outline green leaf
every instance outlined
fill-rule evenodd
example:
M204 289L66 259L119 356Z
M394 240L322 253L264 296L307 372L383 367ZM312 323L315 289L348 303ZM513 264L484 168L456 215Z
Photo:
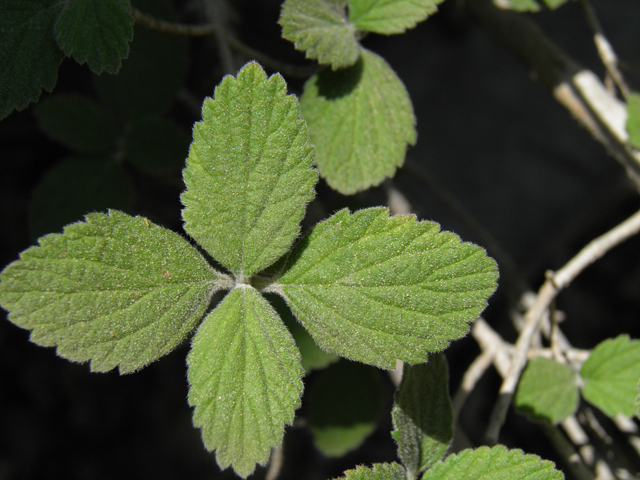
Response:
M486 301L496 288L497 270L495 262L486 256L484 249L469 243L461 243L459 237L449 232L439 232L439 225L433 222L417 222L414 216L389 216L388 209L372 208L351 214L345 209L316 226L296 246L286 261L283 275L269 288L282 294L295 314L322 349L353 360L389 369L395 368L396 358L411 363L424 363L427 353L442 350L453 340L465 335L469 328L468 323L474 320L486 306Z
M567 2L567 0L544 0L544 2L549 8L554 9L559 7Z
M82 217L86 212L105 211L110 207L126 211L131 210L134 186L130 176L123 166L108 158L87 158L77 157L64 160L47 172L32 192L29 208L29 224L32 237L36 238L51 232L60 231L62 227Z
M306 84L300 101L302 115L308 124L310 140L316 147L316 165L329 185L343 194L352 194L379 184L386 178L391 177L404 161L407 144L413 145L416 141L415 119L408 94L403 84L383 58L364 49L360 60L352 67L338 71L324 70L310 79Z
M90 98L80 95L63 94L48 98L36 106L34 112L41 129L51 138L81 153L96 154L103 153L115 146L120 133L120 127L118 121L110 112Z
M166 112L173 104L178 91L183 84L188 68L188 42L186 38L134 26L134 39L130 46L130 52L117 75L102 75L95 77L95 85L105 104L124 119L130 120L149 115L160 115ZM176 21L171 4L168 0L136 0L131 3L141 10L163 20Z
M323 369L336 362L340 359L336 354L323 351L315 342L309 334L293 315L291 311L286 305L284 299L277 295L269 295L269 301L274 306L290 332L301 355L301 362L305 372L309 373L310 371L318 369Z
M0 120L10 114L14 109L22 110L39 98L42 90L52 91L56 83L58 68L65 55L58 47L53 37L53 25L62 6L58 0L1 0L0 8Z
M347 0L287 0L283 3L279 23L283 28L283 37L294 43L295 48L305 52L307 58L315 59L321 64L328 64L335 70L353 65L358 59L360 55L360 45L355 35L356 31L354 26L348 21L346 11Z
M554 468L554 464L535 455L525 454L520 450L507 450L502 444L491 448L485 446L474 450L466 449L457 454L449 456L444 462L438 462L422 476L422 480L450 480L454 479L475 480L559 480L564 479L564 475Z
M349 19L357 29L385 35L398 34L415 27L418 23L424 21L428 16L437 12L437 5L445 0L350 0L349 5Z
M279 74L267 78L261 67L254 62L246 64L236 78L227 75L215 90L214 99L206 98L203 107L203 121L194 125L193 140L184 175L187 190L182 194L184 229L218 261L235 274L239 282L246 282L249 277L273 263L287 251L299 232L299 223L304 215L306 204L313 198L317 172L310 167L313 159L313 147L307 143L307 131L304 122L300 120L298 103L293 95L286 96L286 84Z
M537 420L544 420L554 425L566 419L577 410L579 396L577 382L577 376L571 366L550 359L538 357L529 361L520 379L514 399L515 406L524 413Z
M370 468L362 466L358 466L353 470L349 470L345 472L345 480L406 480L405 472L401 465L394 463L388 464L375 464Z
M128 160L137 167L150 174L155 175L169 174L177 172L183 168L189 151L190 137L174 123L166 119L153 117L145 117L131 123L124 142L125 154Z
M0 276L0 305L10 312L8 319L22 328L32 330L31 341L42 346L57 346L57 354L77 363L91 360L91 370L103 372L119 366L120 373L129 373L141 368L169 352L181 342L201 319L214 292L222 286L219 276L190 244L180 236L139 217L134 217L112 210L107 214L89 214L85 221L67 226L62 234L53 234L40 238L39 245L22 252L21 259L6 267Z
M316 447L327 457L339 457L360 446L375 429L382 412L382 390L378 373L369 366L343 360L330 366L317 374L306 393L310 427Z
M627 97L627 109L628 117L625 125L629 135L629 142L635 149L640 149L640 93L634 92Z
M245 478L254 471L256 463L266 464L271 448L281 444L285 424L291 424L303 387L301 379L304 372L300 364L299 355L292 338L273 309L263 296L251 287L233 289L205 320L195 335L191 351L188 356L189 404L195 406L194 425L201 428L206 449L216 450L217 463L224 469L231 465L237 474Z
M522 12L527 11L536 12L540 10L539 4L534 0L506 0L511 6L513 10Z
M416 479L420 471L430 466L443 457L452 440L453 434L453 416L448 384L448 371L446 359L442 354L429 355L428 363L414 366L405 365L401 384L396 394L392 412L394 428L392 434L398 445L398 455L408 473L407 479Z
M614 339L608 339L602 342L594 349L582 368L580 374L584 382L582 393L585 399L599 408L605 413L611 417L621 413L629 417L633 416L637 412L634 403L637 393L637 385L640 378L640 340L631 340L628 335L621 335Z
M99 74L104 70L110 73L115 73L121 68L121 60L127 57L129 53L129 44L133 36L133 18L129 0L67 0L55 24L55 33L59 47L64 51L67 56L73 56L78 63L82 64L86 63L94 73Z

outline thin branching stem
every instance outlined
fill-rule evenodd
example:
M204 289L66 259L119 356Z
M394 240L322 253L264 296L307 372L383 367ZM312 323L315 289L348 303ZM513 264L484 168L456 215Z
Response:
M629 93L629 89L618 67L618 59L613 48L605 35L595 12L589 0L579 0L579 3L585 15L588 24L594 34L594 42L599 55L608 73L613 80L625 99Z
M521 374L527 362L527 357L533 337L539 330L543 317L548 311L551 304L559 292L566 287L587 267L593 263L611 249L640 231L640 210L629 218L608 232L592 241L586 246L560 270L554 274L550 271L547 279L540 289L535 302L525 315L524 326L515 345L515 349L509 373L502 383L497 401L492 412L485 437L488 444L497 443L500 430L503 424Z
M264 66L270 69L281 73L287 76L301 78L307 78L316 73L319 68L317 65L299 66L288 64L272 58L265 54L248 46L235 37L224 31L224 37L230 47L249 58L254 59ZM166 21L158 19L132 7L133 16L136 23L147 28L170 34L190 36L205 36L214 35L218 27L216 23L211 23L200 25L190 25Z

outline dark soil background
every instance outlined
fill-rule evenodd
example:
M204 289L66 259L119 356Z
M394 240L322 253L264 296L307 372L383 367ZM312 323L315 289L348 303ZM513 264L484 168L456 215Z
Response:
M363 43L390 62L410 92L418 122L418 144L408 151L407 164L393 179L396 187L405 194L418 218L433 220L469 241L481 241L455 214L431 184L454 196L494 238L532 289L537 290L547 269L558 269L592 239L616 225L640 207L639 196L622 169L519 63L499 47L465 12L460 0L447 0L437 15L405 34L392 37L369 36ZM134 375L91 374L87 365L77 365L55 356L55 352L29 343L27 332L6 321L0 321L0 480L37 479L194 479L233 478L231 470L220 473L213 455L205 451L187 405L186 358L188 344ZM557 307L567 315L562 328L576 348L591 348L604 338L626 333L640 339L640 239L631 239L590 268L558 298ZM43 135L29 107L0 122L1 172L0 176L0 267L9 263L34 242L29 231L28 211L31 192L46 172L69 154L66 149ZM396 459L388 413L381 419L379 428L361 448L341 459L327 459L316 451L304 423L304 399L299 424L286 430L282 479L323 480L339 476L346 467ZM251 46L284 61L303 64L303 57L280 37L278 1L244 0L232 3L231 23L236 35ZM619 58L631 87L640 90L640 2L625 0L593 0L594 7ZM604 72L577 2L570 2L558 10L531 15L569 54L601 76ZM166 226L180 231L179 183L171 184L133 172L136 190L132 214L151 214ZM191 70L185 87L199 99L211 94L222 73L212 40L192 40ZM470 440L479 445L499 384L499 377L491 370L469 400L461 421ZM516 413L509 414L500 442L554 460L564 467L541 431ZM331 212L346 205L355 208L386 203L383 187L350 197L342 197L321 183L317 203L309 208L312 222L317 211ZM503 279L484 316L508 341L518 336L511 326L507 278ZM90 70L65 59L55 92L81 91L93 95ZM452 391L479 350L470 337L456 342L448 351ZM197 117L180 99L169 114L189 132ZM390 407L392 388L384 372L379 372L386 388L385 401ZM304 82L291 78L290 89L298 94ZM175 4L193 22L187 4ZM262 478L266 469L259 469L254 478ZM237 58L238 69L247 59Z

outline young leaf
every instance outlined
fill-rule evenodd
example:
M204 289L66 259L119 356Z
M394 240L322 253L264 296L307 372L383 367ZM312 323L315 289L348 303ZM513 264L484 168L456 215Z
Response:
M39 98L42 90L52 91L56 83L58 68L65 55L58 47L53 37L53 28L56 18L63 6L56 0L1 0L0 5L0 120L11 113L13 109L22 110Z
M491 448L485 446L474 450L466 449L457 454L449 456L444 462L438 462L422 476L422 480L450 480L454 479L475 480L564 480L564 474L554 468L554 464L535 455L525 454L520 450L507 450L502 444Z
M32 330L31 341L42 346L57 346L57 354L77 363L91 360L91 370L103 372L119 366L120 373L131 373L168 353L182 341L201 319L214 292L222 286L220 277L188 242L176 234L139 217L131 217L116 210L108 213L86 215L86 222L72 224L66 227L63 234L53 234L40 238L39 245L22 252L21 259L6 267L0 275L0 305L9 311L9 320L22 328Z
M635 149L640 149L640 93L634 92L627 97L627 110L628 116L626 124L626 128L629 136L629 142Z
M367 50L363 50L360 60L352 67L338 71L324 70L310 79L306 84L300 101L303 118L308 122L310 140L316 147L316 165L329 185L343 194L352 194L379 184L387 177L391 177L404 160L407 144L413 145L416 140L415 120L410 99L404 86L387 63L379 56Z
M398 34L415 27L419 23L437 11L437 5L445 0L350 0L349 5L349 19L357 29L385 35Z
M85 96L64 94L54 96L43 101L36 106L34 112L41 129L51 138L80 153L95 154L103 153L114 146L120 133L120 127L118 121L108 110L91 99Z
M382 391L378 371L361 364L343 360L330 366L318 374L306 393L310 427L316 447L327 457L339 457L360 446L375 429L377 421L381 415L382 399Z
M294 43L296 49L305 51L307 58L315 59L321 64L328 64L335 70L353 65L357 61L360 54L360 45L355 36L355 27L347 20L345 8L348 0L287 0L283 3L279 23L283 28L283 37Z
M126 58L129 53L129 43L133 36L133 18L129 0L67 0L55 24L55 33L58 44L67 56L73 56L78 63L82 64L86 63L94 73L99 74L104 70L110 73L116 73L120 68L122 59Z
M405 365L401 385L396 393L392 413L394 428L392 434L398 445L398 454L407 472L407 479L415 479L421 471L442 458L451 442L453 435L453 415L448 386L448 371L446 359L442 354L429 355L428 363L413 366Z
M630 417L636 412L634 403L637 392L636 388L640 377L640 340L632 340L626 335L621 335L614 339L607 339L596 346L582 368L580 374L584 382L582 393L585 399L599 408L605 413L612 417L620 413Z
M64 160L47 172L33 190L29 207L29 224L32 238L37 238L53 231L59 231L66 225L81 217L87 212L98 211L105 211L110 208L126 211L131 210L134 187L132 179L124 167L112 158L91 158L75 157Z
M239 71L237 79L227 75L215 90L214 99L207 98L203 106L203 121L195 124L192 144L184 175L187 190L182 194L184 229L218 261L234 273L240 282L270 265L285 253L298 234L306 205L314 196L314 186L317 181L317 172L310 167L313 159L313 147L307 143L307 131L304 122L300 120L297 99L291 95L287 96L284 79L278 73L268 78L258 63L249 63Z
M394 463L388 464L375 464L370 468L362 466L357 466L356 469L346 471L343 478L346 480L406 480L405 472L401 465Z
M535 419L545 420L554 426L568 417L577 409L579 397L576 372L568 365L546 358L538 357L529 361L520 379L514 399L514 403L518 409Z
M217 463L224 469L231 465L237 474L245 478L254 471L256 463L266 464L271 448L281 444L285 424L291 424L295 410L299 404L303 386L301 379L303 373L298 352L292 338L271 306L254 288L234 288L204 321L194 337L192 349L187 358L190 388L188 400L191 406L195 406L194 425L202 429L203 440L208 450L216 450Z
M126 120L133 120L143 116L164 114L172 105L178 91L183 85L188 68L188 42L186 38L152 30L139 26L134 26L134 39L131 43L128 58L124 61L117 75L101 75L94 78L96 88L103 100L113 111ZM131 3L141 10L163 20L177 21L170 0L135 0Z
M479 246L461 242L457 236L448 232L439 232L439 225L429 221L417 222L414 216L389 216L388 209L373 208L351 213L344 209L316 226L296 246L286 261L283 275L269 288L282 294L295 314L322 349L353 360L389 369L394 368L397 358L413 364L425 362L427 353L442 350L453 340L468 333L468 323L474 320L486 306L486 301L496 288L497 270L495 262Z

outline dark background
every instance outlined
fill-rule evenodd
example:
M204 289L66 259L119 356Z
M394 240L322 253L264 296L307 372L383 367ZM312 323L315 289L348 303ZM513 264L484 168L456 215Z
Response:
M453 196L486 229L517 266L517 271L535 291L544 279L544 270L559 268L592 239L610 229L639 208L638 194L622 169L519 63L500 48L465 12L462 1L447 0L437 15L405 34L392 37L369 36L363 44L381 55L391 64L410 92L418 122L418 144L408 151L407 166L394 177L395 186L405 194L419 218L433 220L467 240L479 242L478 235L456 216L433 184ZM56 357L53 349L44 349L28 342L28 332L0 320L0 479L214 478L234 476L229 470L220 474L213 455L205 451L186 402L187 389L185 360L188 344L134 375L90 374L87 365L77 365ZM558 298L557 307L567 314L562 329L576 347L589 349L605 338L623 333L640 338L639 318L640 268L637 254L640 242L633 238L588 269ZM29 107L0 122L1 173L0 178L0 266L17 259L19 252L33 244L28 219L30 194L46 172L69 154L66 149L43 135ZM340 460L328 460L315 450L305 426L288 428L284 445L285 465L280 478L328 479L357 464L395 460L388 413L380 420L380 427L360 449ZM278 59L303 64L303 57L281 38L278 24L279 1L247 1L232 2L231 28L242 41ZM625 0L592 1L632 88L640 89L640 2ZM575 1L555 11L531 15L569 54L599 75L603 74L589 30ZM182 187L132 171L136 189L131 213L153 214L165 227L181 230L179 194ZM185 88L199 99L211 94L222 73L212 39L191 41L191 67ZM479 445L499 384L499 377L492 370L469 400L461 418L468 437ZM507 446L559 461L540 430L512 412L500 438ZM384 204L386 199L383 187L344 198L321 183L310 217L319 211L331 212L345 205L355 208ZM484 317L510 342L518 336L510 325L510 301L504 278ZM93 95L91 71L67 59L62 63L56 92L80 91ZM452 392L479 349L468 337L455 343L447 352L450 363ZM180 99L168 114L189 132L198 115ZM174 2L188 21L197 22L187 3ZM303 81L288 78L291 92L300 93ZM392 388L382 371L387 401L390 406ZM238 68L248 59L237 56ZM263 477L263 468L254 477Z

